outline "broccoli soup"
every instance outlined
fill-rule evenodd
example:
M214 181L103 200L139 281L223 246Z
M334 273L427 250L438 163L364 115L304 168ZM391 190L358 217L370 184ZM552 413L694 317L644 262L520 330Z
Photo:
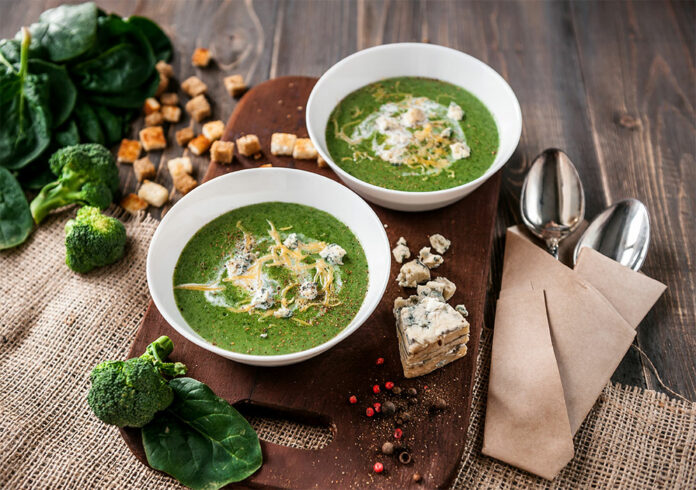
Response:
M365 254L358 240L348 227L328 213L304 205L276 202L267 202L239 208L222 215L204 226L189 240L178 260L173 277L175 299L182 316L197 333L216 346L240 353L255 355L276 355L302 351L324 343L344 329L358 312L368 286L368 268Z
M434 191L458 186L481 177L494 161L499 143L497 126L491 114L483 103L463 88L439 80L414 77L400 77L383 80L358 89L344 98L333 111L327 124L326 139L329 152L334 162L344 170L358 179L384 188L407 191Z

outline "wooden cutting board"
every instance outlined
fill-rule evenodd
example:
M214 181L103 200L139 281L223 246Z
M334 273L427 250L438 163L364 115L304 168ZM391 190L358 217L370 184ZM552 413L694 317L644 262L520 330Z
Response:
M423 479L418 488L445 487L455 475L466 439L475 366L483 318L491 246L500 182L499 173L467 198L446 208L429 212L407 213L372 206L384 224L392 246L401 235L405 237L413 254L428 243L428 235L439 233L452 240L452 247L444 256L444 263L432 276L446 276L459 287L450 304L464 303L470 312L471 334L467 356L431 374L411 380L404 380L401 368L392 307L395 297L411 295L415 290L404 290L394 282L400 266L394 262L388 288L382 301L369 320L351 336L327 352L306 362L282 368L260 368L239 364L215 355L187 341L165 322L155 306L151 303L130 351L131 356L141 355L148 343L161 335L169 335L176 346L171 358L188 364L190 376L208 384L214 392L242 409L245 414L274 412L276 416L307 423L328 425L334 434L332 442L320 450L304 450L262 442L264 461L262 468L242 484L251 487L298 488L360 487L395 488L416 487L411 478L417 471ZM294 161L289 157L275 157L270 154L271 133L286 132L306 137L305 105L316 79L304 77L282 77L262 83L251 90L242 98L228 122L223 139L234 140L243 134L257 134L261 140L263 155L259 160L236 155L235 163L229 166L211 164L203 180L209 180L225 173L270 163L274 166L299 168L339 180L329 168L318 168L315 161ZM364 410L373 403L391 400L409 412L411 420L403 424L403 439L394 440L395 418L382 415L368 419ZM386 440L407 449L412 457L411 463L403 466L395 456L380 455L379 449ZM125 441L136 456L145 463L139 430L121 430ZM412 387L417 389L416 401L387 393L383 386L387 380L404 389ZM443 398L448 406L443 410L433 410L435 398ZM385 471L378 475L371 470L376 461L384 463ZM356 395L359 401L355 406L348 403L349 395ZM382 386L382 393L375 395L372 388L377 383ZM383 366L375 363L380 356L385 360Z

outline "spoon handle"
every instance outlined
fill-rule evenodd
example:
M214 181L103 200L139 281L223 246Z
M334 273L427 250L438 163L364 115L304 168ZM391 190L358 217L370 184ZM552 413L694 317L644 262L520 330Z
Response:
M558 255L558 251L559 241L557 238L548 238L550 239L546 239L546 244L547 250L554 258L558 260L559 259Z

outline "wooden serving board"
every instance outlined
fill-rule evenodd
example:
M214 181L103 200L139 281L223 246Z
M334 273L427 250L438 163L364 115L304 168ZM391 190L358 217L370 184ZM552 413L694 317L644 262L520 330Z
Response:
M392 245L401 236L406 237L413 256L428 243L428 235L440 233L452 240L452 247L444 256L444 264L432 275L449 277L459 287L450 304L465 303L470 312L471 334L467 356L431 374L411 380L404 380L400 363L392 306L395 297L411 295L415 290L404 290L394 282L400 266L393 261L389 285L381 303L369 320L351 336L325 353L306 362L282 368L261 368L239 364L215 355L187 341L165 322L152 302L131 348L131 356L139 355L150 342L161 335L171 336L175 346L172 358L189 366L189 375L209 385L215 393L249 413L273 411L276 415L297 421L330 426L334 436L331 443L319 450L303 450L262 442L264 461L262 468L242 484L251 487L299 488L359 487L402 488L413 486L412 477L417 472L423 477L420 488L445 487L453 480L463 450L468 425L475 364L482 325L491 247L500 183L499 173L465 199L444 209L419 213L405 213L372 206L384 224ZM234 164L227 166L211 164L204 180L209 180L225 173L270 163L274 166L299 168L339 180L328 167L319 169L315 161L294 161L289 157L275 157L270 154L271 133L286 132L306 137L304 106L317 79L304 77L282 77L262 83L251 90L242 98L228 122L223 139L234 140L243 134L257 134L261 141L264 156L257 160L236 155ZM394 440L395 418L380 414L370 420L364 410L376 400L383 403L390 399L410 412L411 420L404 423L402 441ZM386 440L408 449L413 461L405 466L394 456L381 455L379 449ZM132 452L145 463L139 430L126 429L121 432ZM383 390L387 380L404 389L414 386L418 391L416 404ZM434 399L439 397L447 402L447 409L434 411L430 408ZM376 461L384 463L385 471L378 475L371 470ZM382 384L382 393L374 395L372 385ZM356 395L359 401L354 406L348 403L349 395ZM383 365L375 365L378 357L386 359Z

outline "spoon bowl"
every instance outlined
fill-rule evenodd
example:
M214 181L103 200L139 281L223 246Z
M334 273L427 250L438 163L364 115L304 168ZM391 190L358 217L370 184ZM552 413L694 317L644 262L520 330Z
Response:
M573 260L576 264L581 247L586 247L594 249L619 263L636 271L640 269L646 257L650 239L650 228L649 215L647 209L643 203L635 199L627 199L616 203L602 212L593 220L580 238L574 249Z
M566 153L558 149L552 148L544 151L535 159L525 179L522 190L520 204L523 221L533 234L545 241L549 253L558 258L558 244L574 231L584 221L585 201L583 187L575 167Z

